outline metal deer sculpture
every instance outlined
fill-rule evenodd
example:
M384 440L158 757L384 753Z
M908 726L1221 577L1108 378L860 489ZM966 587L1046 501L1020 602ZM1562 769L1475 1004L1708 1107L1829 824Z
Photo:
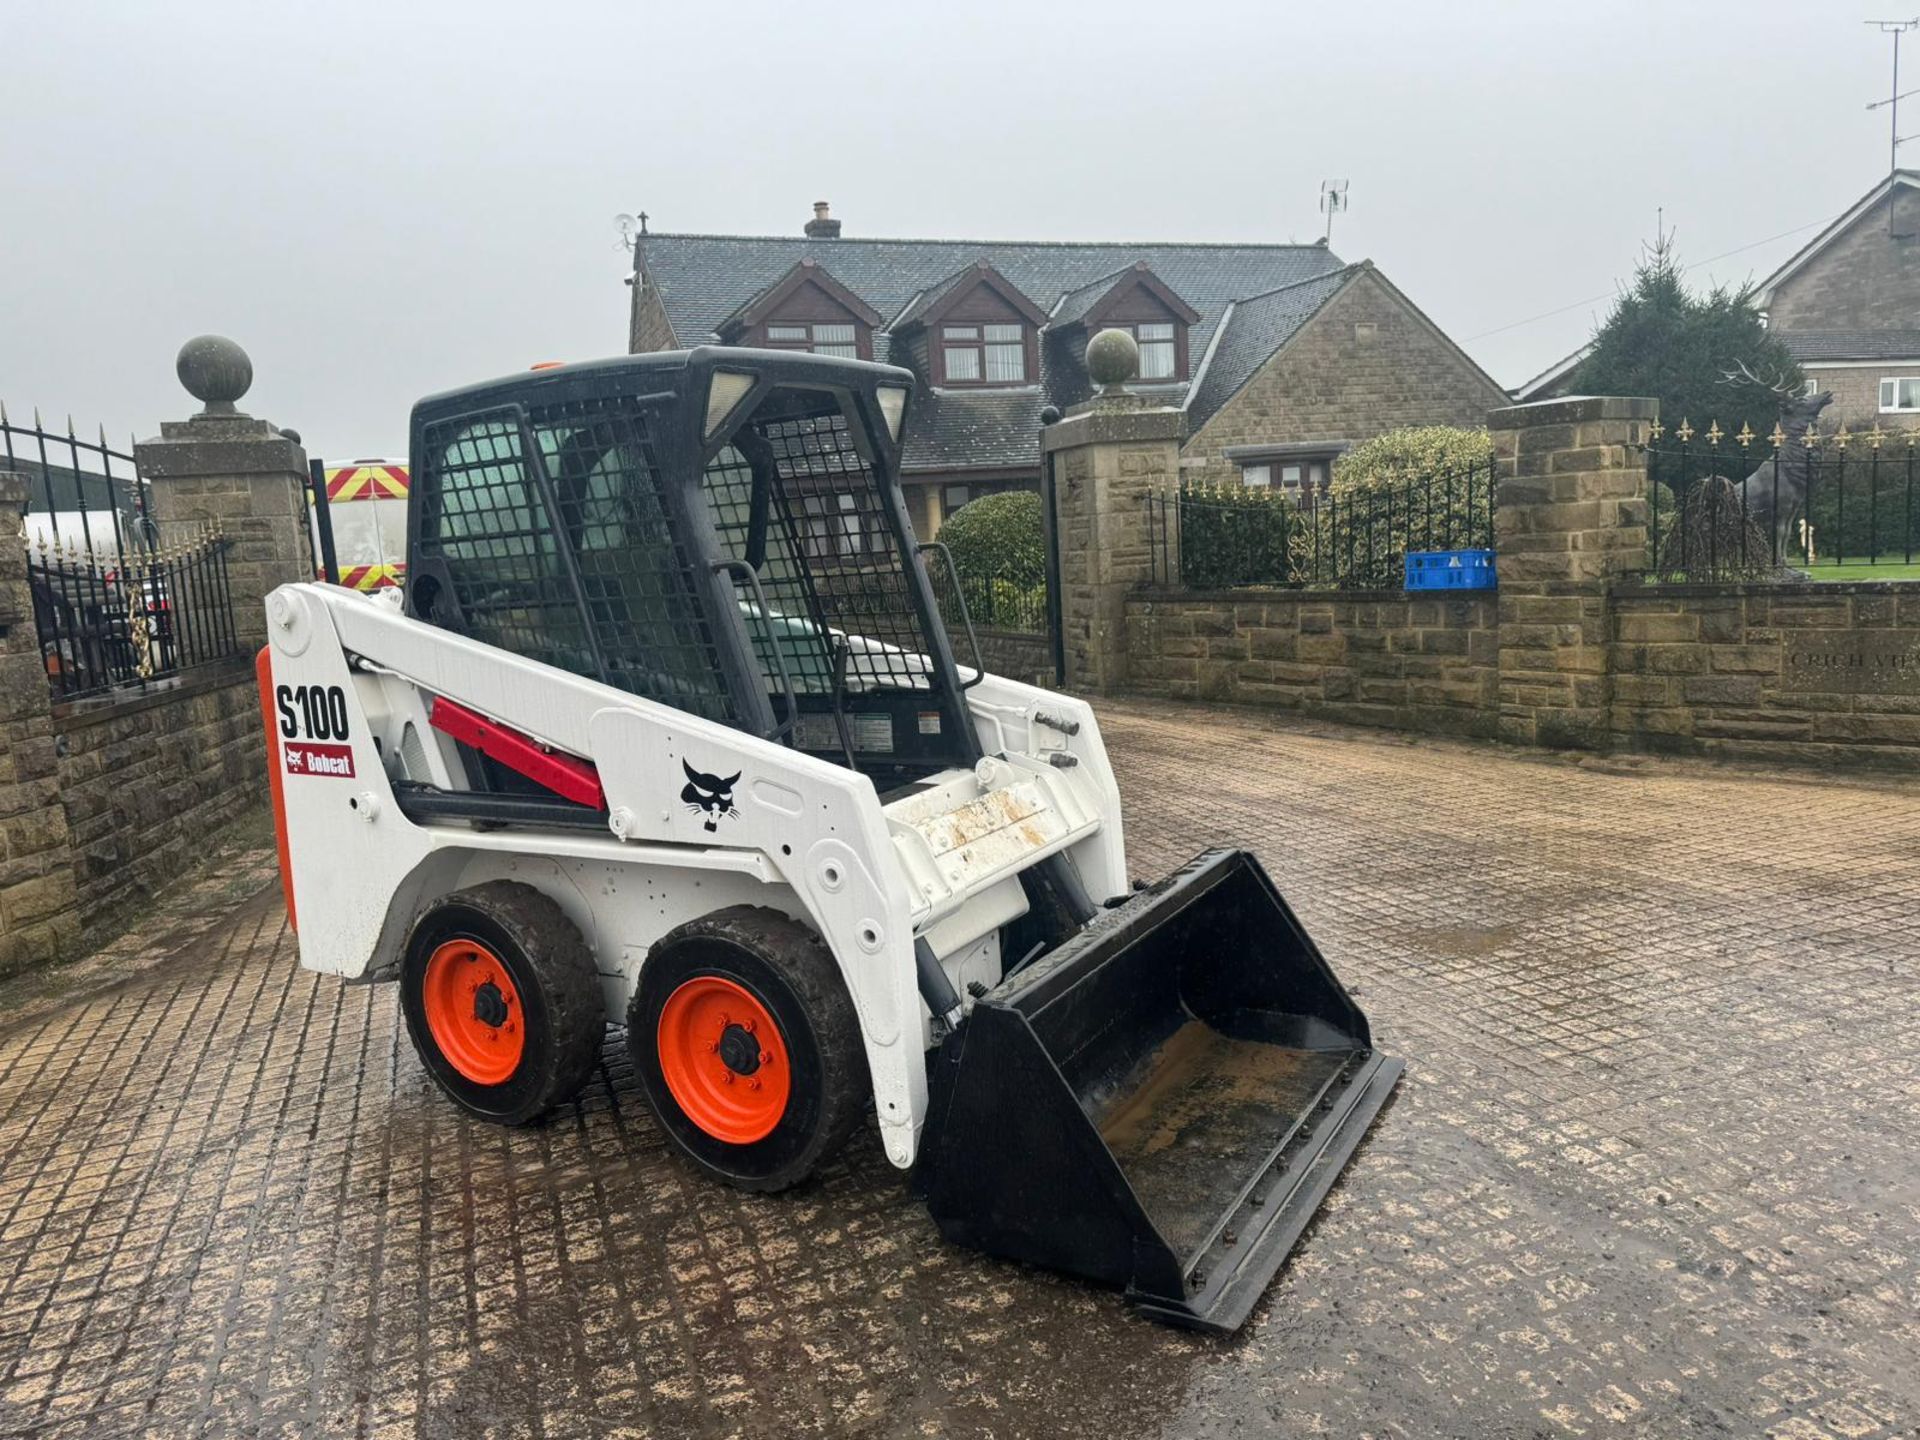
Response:
M1782 438L1773 456L1761 462L1741 483L1748 520L1768 541L1770 561L1778 566L1795 536L1795 526L1804 517L1812 479L1812 455L1805 436L1815 428L1820 414L1833 400L1832 392L1824 391L1809 395L1789 384L1781 373L1764 379L1743 362L1736 362L1736 368L1722 371L1724 384L1762 386L1780 398L1779 430Z

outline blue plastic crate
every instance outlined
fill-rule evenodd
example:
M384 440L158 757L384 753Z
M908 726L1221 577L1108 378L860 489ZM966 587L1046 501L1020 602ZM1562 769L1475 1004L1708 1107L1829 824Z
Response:
M1405 557L1405 589L1409 591L1453 590L1489 590L1497 587L1494 551L1487 549L1467 549L1449 551L1408 553Z

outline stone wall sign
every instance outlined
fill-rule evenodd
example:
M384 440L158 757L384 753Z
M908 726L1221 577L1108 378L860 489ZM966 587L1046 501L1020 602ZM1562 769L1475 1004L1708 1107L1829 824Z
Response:
M1783 632L1782 691L1891 695L1920 695L1920 634L1904 629L1875 630L1853 628Z

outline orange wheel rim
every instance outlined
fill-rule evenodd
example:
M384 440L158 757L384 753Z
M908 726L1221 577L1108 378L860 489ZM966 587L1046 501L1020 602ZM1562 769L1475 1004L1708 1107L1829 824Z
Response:
M443 942L428 959L423 987L424 1008L428 1029L440 1053L461 1076L477 1084L496 1085L510 1078L519 1067L525 1048L525 1016L520 996L502 961L479 941L463 938Z
M765 1138L778 1126L791 1096L791 1069L787 1047L772 1014L750 991L718 976L700 976L682 983L668 998L657 1023L657 1052L666 1085L682 1112L707 1134L726 1143L749 1144Z

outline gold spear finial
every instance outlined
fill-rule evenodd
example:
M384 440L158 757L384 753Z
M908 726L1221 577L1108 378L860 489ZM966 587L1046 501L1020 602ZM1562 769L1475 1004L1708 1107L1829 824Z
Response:
M1717 446L1724 434L1716 421L1711 421L1705 437L1710 445Z
M1844 451L1848 444L1851 437L1843 419L1839 427L1832 438L1838 448Z
M1781 425L1777 421L1768 437L1769 441L1775 450L1780 449L1788 438Z
M1872 429L1866 433L1865 437L1871 448L1877 451L1881 446L1886 437L1877 420Z
M1741 429L1734 437L1743 450L1748 448L1756 437L1749 423L1743 421Z
M1676 436L1683 444L1689 442L1695 433L1688 420L1684 415L1680 427L1674 432Z
M1657 442L1665 432L1664 428L1660 420L1656 416L1650 424L1648 433L1651 441Z

